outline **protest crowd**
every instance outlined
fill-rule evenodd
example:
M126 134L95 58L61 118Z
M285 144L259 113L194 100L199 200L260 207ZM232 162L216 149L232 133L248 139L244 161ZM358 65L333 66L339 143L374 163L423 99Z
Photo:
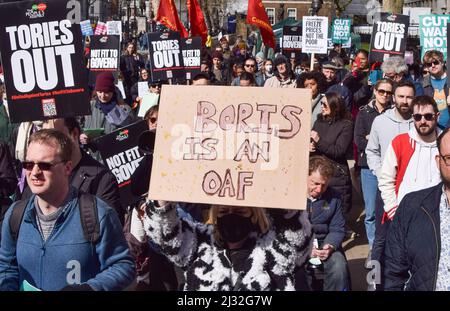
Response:
M353 232L348 219L353 208L353 183L360 183L363 197L365 234L369 247L363 269L374 276L367 284L367 290L385 291L390 290L450 291L450 129L446 52L430 48L410 61L406 60L408 16L381 13L381 22L398 24L405 31L397 45L380 44L378 33L389 34L389 27L373 27L371 50L357 49L340 39L327 48L327 40L301 40L308 32L317 33L329 17L304 16L303 30L287 27L281 48L264 26L260 30L264 44L260 48L249 38L225 33L213 38L199 24L187 31L176 16L170 30L140 34L139 38L126 37L112 20L94 30L89 23L72 23L60 1L49 0L46 8L30 8L33 1L0 5L0 203L1 209L0 290L93 291L137 290L142 291L263 291L267 290L352 291L351 277L343 243ZM222 157L229 148L218 146L236 135L244 139L233 145L234 155ZM158 17L161 22L172 1L161 2ZM250 5L262 2L250 0L249 13L264 21L264 16ZM27 17L15 18L10 11L28 8ZM177 158L177 139L184 149ZM182 134L179 125L186 125L188 133ZM262 168L277 161L277 167Z

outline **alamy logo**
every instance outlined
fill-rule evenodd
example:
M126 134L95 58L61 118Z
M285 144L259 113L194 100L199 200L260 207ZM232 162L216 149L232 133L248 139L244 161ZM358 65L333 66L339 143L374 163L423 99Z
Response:
M69 271L66 276L66 281L68 285L73 285L77 284L77 285L81 284L81 265L79 261L75 260L71 260L67 263L66 268L70 270Z
M39 3L41 4L34 4L31 9L27 9L27 12L24 14L31 19L40 18L44 17L45 15L45 11L47 7L48 6L44 3Z

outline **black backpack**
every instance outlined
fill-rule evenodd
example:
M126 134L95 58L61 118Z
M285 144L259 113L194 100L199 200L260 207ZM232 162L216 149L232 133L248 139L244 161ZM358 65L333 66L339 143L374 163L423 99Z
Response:
M100 235L100 228L97 209L95 196L85 193L79 193L79 201L80 217L84 235L85 239L94 245L99 241ZM9 221L11 235L14 241L17 241L18 236L23 217L28 200L19 200L15 205L10 218Z

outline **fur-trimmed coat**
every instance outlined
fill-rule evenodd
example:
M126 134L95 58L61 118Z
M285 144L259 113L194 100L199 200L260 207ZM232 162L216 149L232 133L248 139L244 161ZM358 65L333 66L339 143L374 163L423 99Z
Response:
M311 225L308 220L306 212L274 210L270 210L269 218L272 224L268 232L264 234L252 233L250 238L254 240L254 247L244 264L241 272L235 271L225 249L214 239L213 226L181 219L173 207L148 209L144 221L144 226L147 234L153 242L160 246L163 253L176 265L183 269L186 279L185 290L223 291L234 290L294 290L294 270L296 266L304 265L311 251Z

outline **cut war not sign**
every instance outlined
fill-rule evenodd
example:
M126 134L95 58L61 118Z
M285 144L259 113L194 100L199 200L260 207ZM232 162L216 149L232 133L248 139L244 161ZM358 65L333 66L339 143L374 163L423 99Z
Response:
M59 118L90 114L89 97L87 86L87 78L83 61L82 38L80 25L73 24L66 17L69 11L64 1L53 0L40 2L30 1L15 2L0 5L0 44L11 122L17 122L39 120L47 118Z
M380 20L374 23L371 40L371 46L369 58L370 63L375 62L381 62L385 59L391 56L402 56L403 58L406 48L406 42L408 34L409 22L409 16L405 15L399 15L387 13L380 13Z
M145 155L139 151L138 144L138 140L141 133L149 129L146 121L141 121L117 130L107 135L101 137L96 140L97 145L104 162L108 168L114 175L116 178L119 188L121 202L123 206L129 206L134 200L134 196L131 192L131 178Z
M333 22L332 29L332 33L331 40L332 38L332 43L346 45L349 40L351 40L351 26L352 20L350 19L334 19Z
M119 35L99 36L95 35L91 37L90 66L90 70L97 72L109 71L113 72L117 71L119 67L120 46Z
M179 33L175 32L167 32L163 33L152 33L148 34L149 43L149 49L152 81L161 80L166 80L174 78L181 79L185 78L184 66L181 48L181 41Z
M304 16L302 22L302 49L303 53L308 53L327 54L328 27L328 17L308 16Z
M185 202L294 209L305 209L307 196L306 183L308 172L311 112L311 91L306 89L237 88L222 86L199 86L195 87L168 85L162 89L150 186L151 199L156 199Z
M201 59L201 37L195 37L191 38L182 38L180 42L181 42L182 53L185 71L187 80L193 79L196 75L200 73Z
M429 15L425 15L419 16L420 20L419 21L420 41L421 49L421 58L422 60L425 53L430 50L436 50L441 51L444 55L444 60L448 59L447 58L447 24L450 19L450 15L442 15L433 14Z
M283 34L281 42L282 42L282 54L289 59L294 59L300 56L302 49L302 28L299 26L283 26Z

